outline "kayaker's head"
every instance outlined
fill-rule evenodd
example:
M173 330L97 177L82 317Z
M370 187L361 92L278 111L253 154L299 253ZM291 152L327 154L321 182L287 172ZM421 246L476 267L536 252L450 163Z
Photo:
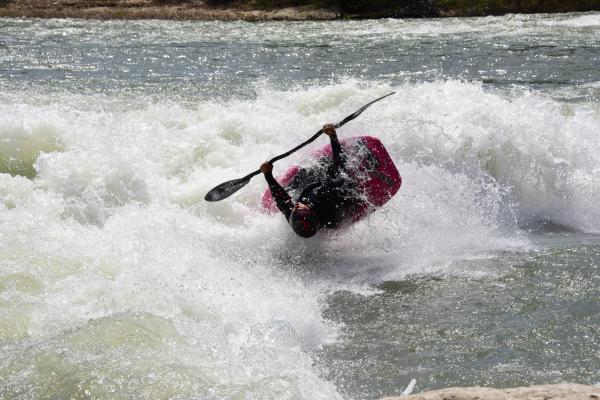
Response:
M314 236L320 228L320 222L316 213L309 205L299 201L294 206L290 215L289 222L294 232L298 235L304 238L308 238Z

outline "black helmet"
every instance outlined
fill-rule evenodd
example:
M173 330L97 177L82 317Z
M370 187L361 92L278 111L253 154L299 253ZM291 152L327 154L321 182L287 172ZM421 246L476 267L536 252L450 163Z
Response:
M294 208L290 216L289 222L294 232L298 235L304 238L308 238L314 236L320 228L320 222L316 213L312 208Z

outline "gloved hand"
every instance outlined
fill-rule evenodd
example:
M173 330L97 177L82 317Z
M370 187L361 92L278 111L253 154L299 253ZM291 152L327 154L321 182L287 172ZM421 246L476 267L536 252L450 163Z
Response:
M325 134L331 137L336 135L336 131L334 125L330 123L326 124L325 124L322 129Z
M262 173L265 174L271 173L273 169L273 165L268 162L263 162L265 163L261 164L260 168L259 168Z

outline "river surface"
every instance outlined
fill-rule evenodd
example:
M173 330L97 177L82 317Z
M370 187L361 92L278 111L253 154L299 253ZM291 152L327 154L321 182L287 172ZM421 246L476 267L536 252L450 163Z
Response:
M318 22L205 22L0 19L0 399L370 399L399 394L415 378L414 391L460 385L510 386L562 382L600 384L600 65L600 13L473 18ZM258 204L266 183L260 176L228 200L208 204L202 197L216 184L248 174L264 160L294 147L329 121L338 121L365 103L390 91L397 91L339 130L340 137L372 134L382 139L403 177L403 187L389 203L368 218L343 231L321 233L307 241L295 237L281 215L264 215ZM326 139L320 138L313 146L275 164L275 173L301 161Z

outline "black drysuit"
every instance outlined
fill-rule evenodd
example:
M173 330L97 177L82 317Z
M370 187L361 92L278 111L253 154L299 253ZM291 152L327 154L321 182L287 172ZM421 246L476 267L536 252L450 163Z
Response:
M320 222L320 227L336 228L356 211L359 201L359 197L356 183L346 170L346 157L336 136L330 136L332 151L332 162L325 166L327 172L315 181L308 183L296 200L310 206L316 213ZM278 208L285 216L288 222L294 205L291 197L283 187L273 177L272 173L267 173L265 177L267 181L272 195Z

